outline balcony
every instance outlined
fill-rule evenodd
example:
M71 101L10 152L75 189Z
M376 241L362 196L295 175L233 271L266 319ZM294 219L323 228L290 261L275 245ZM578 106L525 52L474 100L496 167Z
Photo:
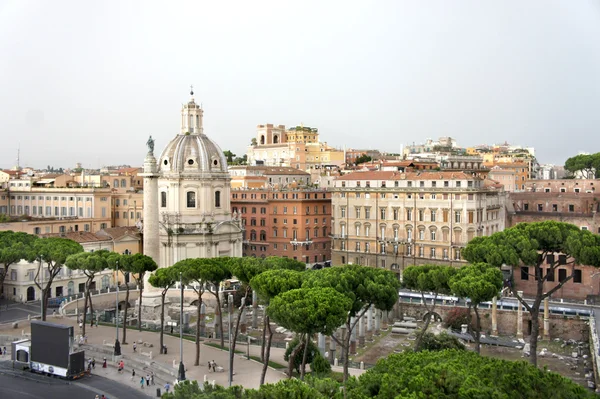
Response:
M290 244L295 245L310 245L314 242L312 240L308 239L307 239L303 241L294 240L290 241Z

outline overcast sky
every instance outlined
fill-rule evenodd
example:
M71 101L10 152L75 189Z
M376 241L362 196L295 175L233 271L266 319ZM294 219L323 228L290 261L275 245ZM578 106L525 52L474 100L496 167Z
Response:
M158 153L179 132L180 106L189 99L189 85L193 83L197 102L203 102L205 131L223 148L243 155L259 123L318 126L322 141L338 147L373 148L398 153L400 145L443 136L453 136L460 146L505 142L535 147L539 162L560 164L579 151L600 152L600 2L596 0L560 1L419 1L322 1L173 1L156 3L149 1L46 1L0 0L0 167L12 168L20 145L22 166L73 166L77 161L89 168L115 164L141 165L146 152L146 139L153 135Z

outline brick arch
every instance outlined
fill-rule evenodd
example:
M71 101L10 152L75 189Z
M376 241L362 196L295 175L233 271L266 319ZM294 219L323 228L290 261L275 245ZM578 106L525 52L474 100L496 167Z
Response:
M439 313L434 311L431 311L424 314L422 320L425 321L426 321L428 317L434 316L434 321L439 322L443 321L442 317Z

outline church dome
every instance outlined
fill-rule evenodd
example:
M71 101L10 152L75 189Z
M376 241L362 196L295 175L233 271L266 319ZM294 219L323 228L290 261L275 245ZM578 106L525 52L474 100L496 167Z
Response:
M163 174L228 174L227 162L223 152L217 144L204 134L203 129L203 109L197 105L192 97L190 101L182 106L181 118L181 131L166 147L163 151L158 161L158 169Z
M219 146L204 134L195 134L188 133L177 135L165 148L159 159L159 171L165 173L228 173L226 158Z

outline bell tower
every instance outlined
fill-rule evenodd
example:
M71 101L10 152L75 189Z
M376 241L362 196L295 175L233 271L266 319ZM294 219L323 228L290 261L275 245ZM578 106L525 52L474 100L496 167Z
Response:
M196 104L194 98L193 86L190 86L190 95L191 97L188 103L183 105L181 113L181 130L180 134L185 135L187 134L196 135L204 134L203 129L203 111L202 107Z

